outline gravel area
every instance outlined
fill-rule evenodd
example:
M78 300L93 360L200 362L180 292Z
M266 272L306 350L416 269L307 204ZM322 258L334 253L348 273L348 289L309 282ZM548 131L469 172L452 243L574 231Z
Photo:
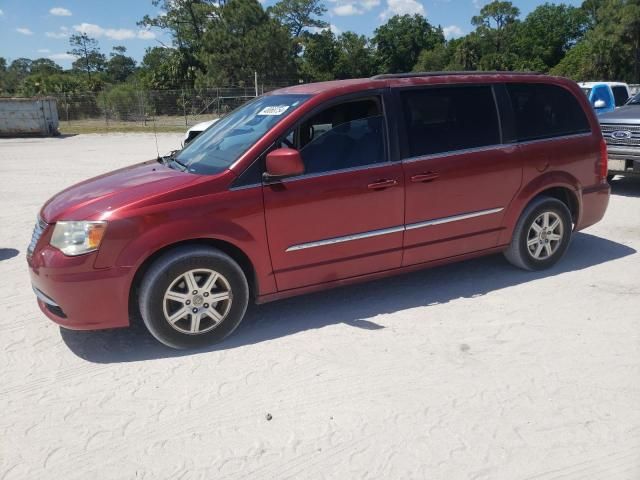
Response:
M28 279L25 252L38 209L53 194L76 181L156 156L155 136L144 134L75 135L65 138L0 140L0 323L0 479L350 479L599 480L640 479L640 255L640 178L615 180L609 210L601 223L575 235L566 257L552 270L532 274L514 269L499 255L251 308L242 326L223 344L196 352L175 352L157 343L141 327L97 332L62 331L39 312ZM179 134L158 135L160 153L179 147Z

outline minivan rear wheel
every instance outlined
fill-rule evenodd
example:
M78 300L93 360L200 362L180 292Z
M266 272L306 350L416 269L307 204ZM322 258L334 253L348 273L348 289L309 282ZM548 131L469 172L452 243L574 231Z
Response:
M174 249L162 255L149 268L142 280L138 298L141 316L148 330L157 340L170 347L179 349L200 347L213 344L222 340L234 331L240 323L245 313L249 297L248 283L242 270L232 258L218 250L200 246L185 246Z
M542 196L533 200L527 207L518 221L514 231L511 243L504 254L508 261L517 267L529 270L541 270L553 266L564 254L570 241L572 226L571 213L565 204L559 200L551 197Z

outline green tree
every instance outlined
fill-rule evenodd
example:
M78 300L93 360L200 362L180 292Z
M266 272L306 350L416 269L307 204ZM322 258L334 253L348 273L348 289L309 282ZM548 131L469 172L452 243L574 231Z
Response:
M153 47L147 49L143 58L139 71L139 77L144 86L151 89L178 89L192 86L195 82L197 67L187 65L185 57L176 49L161 47Z
M57 94L69 94L85 92L89 89L85 77L68 72L57 72L53 73L47 72L45 73L36 73L29 76L23 81L19 89L19 93L26 96Z
M367 38L363 35L359 35L353 32L347 31L339 36L336 43L337 56L334 68L334 76L339 79L352 78L360 78L372 76L376 73L376 68L374 52Z
M328 23L316 17L321 17L325 14L327 10L321 0L281 0L267 10L269 14L287 28L293 37L299 37L305 29L314 28L325 28L329 26Z
M583 38L587 30L589 22L588 15L582 9L567 5L546 3L539 6L529 14L517 29L515 37L515 47L520 58L532 64L536 63L545 71L559 63L571 47Z
M376 48L379 67L381 71L391 73L407 72L412 70L421 51L433 49L436 45L444 43L444 36L441 28L432 26L423 16L416 14L412 15L397 15L390 18L387 23L377 28L374 33L373 42Z
M571 48L559 63L550 70L550 74L568 77L578 81L583 81L587 79L598 78L595 73L594 64L595 54L589 41L582 41Z
M30 75L38 74L47 75L52 75L63 71L62 67L57 64L52 60L47 58L39 58L32 61L30 68Z
M177 48L182 49L188 49L196 52L200 50L205 32L212 19L216 17L219 6L224 5L225 1L211 0L152 0L152 5L159 8L164 12L154 17L146 15L138 22L139 26L160 28L170 33Z
M69 40L71 48L67 53L78 58L72 63L72 68L76 70L81 70L85 71L89 80L91 80L91 73L100 72L104 70L106 59L99 49L97 40L88 36L86 33L72 35Z
M583 8L590 17L593 27L585 34L584 39L571 49L552 72L582 80L589 79L598 79L634 82L640 82L640 0L601 0L597 2L585 2Z
M212 23L204 36L202 62L206 67L206 74L199 75L198 84L204 86L252 83L254 72L258 72L261 81L274 82L290 79L295 75L295 48L287 29L265 12L257 0L228 0L219 10L220 19Z
M303 54L299 60L299 72L303 80L307 82L331 80L335 78L334 73L334 69L338 61L339 55L338 45L335 35L328 28L318 33L304 33L304 49Z
M446 69L451 69L469 71L478 69L478 67L482 53L480 38L476 32L473 32L468 35L460 39L457 39L455 45L452 44L453 56L451 63ZM455 65L455 68L452 68L451 64Z
M133 58L126 55L126 48L123 46L114 46L106 65L106 72L110 81L118 83L123 82L135 72L136 68L136 62Z
M511 70L517 61L517 57L514 52L513 41L518 21L519 9L508 1L495 0L481 8L479 16L474 16L471 21L476 28L475 33L479 42L481 55L478 63L478 67L485 70Z
M452 60L454 50L447 44L439 44L430 50L423 50L420 54L416 63L413 68L413 71L419 72L436 71L440 71L447 70Z
M171 54L172 66L181 68L178 74L184 80L176 82L182 85L192 86L195 79L195 73L204 73L204 66L200 60L205 34L210 28L212 23L219 20L219 13L226 0L152 0L152 6L160 7L163 13L154 17L146 15L137 24L144 27L153 27L161 29L170 33L176 51Z
M10 94L15 94L24 80L26 78L30 75L31 71L32 60L25 58L18 58L11 62L4 73L1 73L2 77L2 86L3 93Z

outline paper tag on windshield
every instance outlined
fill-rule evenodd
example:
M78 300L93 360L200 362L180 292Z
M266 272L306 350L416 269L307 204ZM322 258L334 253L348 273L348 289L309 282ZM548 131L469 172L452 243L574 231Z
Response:
M271 116L278 116L284 113L289 107L288 105L281 105L277 106L272 106L266 107L257 114L258 115Z

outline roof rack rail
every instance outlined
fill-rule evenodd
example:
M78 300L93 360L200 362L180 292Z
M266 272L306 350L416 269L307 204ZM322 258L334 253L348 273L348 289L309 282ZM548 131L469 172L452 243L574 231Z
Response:
M490 75L494 74L513 75L545 75L541 72L523 72L501 71L435 71L433 72L414 72L408 73L386 74L381 74L370 77L372 80L402 78L446 76L455 75Z

